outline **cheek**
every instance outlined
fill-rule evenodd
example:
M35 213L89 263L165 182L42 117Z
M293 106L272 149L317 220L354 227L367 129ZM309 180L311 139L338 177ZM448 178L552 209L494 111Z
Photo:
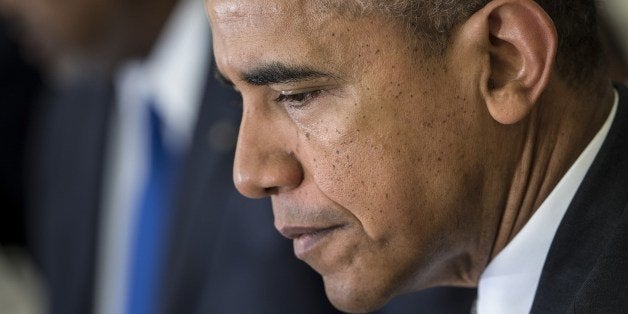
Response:
M472 201L467 192L477 176L465 169L465 146L451 124L458 124L452 119L432 119L432 113L422 113L424 120L400 113L378 112L379 119L371 125L357 121L349 127L349 132L334 138L321 140L311 134L304 136L304 165L322 192L330 199L349 211L360 222L368 235L374 239L383 239L398 231L402 234L417 234L417 226L427 230L443 223L444 219L463 209L466 201Z
M310 174L318 187L327 197L347 210L360 222L368 235L374 239L381 239L386 237L392 226L400 226L406 219L417 212L413 210L417 205L416 198L420 194L418 190L420 186L416 180L419 175L408 175L408 163L412 163L407 154L400 156L399 152L390 149L394 144L382 140L379 135L367 134L366 130L360 130L356 136L344 137L341 142L328 143L324 145L313 145L307 150L309 159L304 168L312 170Z

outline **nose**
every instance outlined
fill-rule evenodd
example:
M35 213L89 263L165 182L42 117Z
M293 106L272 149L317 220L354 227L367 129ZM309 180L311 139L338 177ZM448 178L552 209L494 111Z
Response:
M249 198L260 198L291 190L299 186L303 179L303 169L297 157L290 148L288 143L294 142L296 134L288 123L282 122L280 118L267 115L262 112L253 110L245 110L240 127L234 165L234 172L233 176L236 187L240 193Z

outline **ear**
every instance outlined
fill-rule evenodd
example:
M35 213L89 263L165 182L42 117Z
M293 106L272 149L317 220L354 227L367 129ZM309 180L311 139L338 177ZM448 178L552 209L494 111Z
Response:
M513 124L525 118L532 109L549 82L554 64L558 41L555 27L552 20L538 4L532 0L496 0L490 2L482 9L474 14L469 20L474 22L473 29L483 33L473 37L481 40L482 52L488 55L488 60L483 67L478 87L492 117L498 122L504 124Z

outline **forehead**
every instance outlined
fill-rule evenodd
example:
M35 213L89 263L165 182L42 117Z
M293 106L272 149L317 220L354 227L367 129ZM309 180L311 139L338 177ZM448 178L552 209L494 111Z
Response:
M322 10L317 1L311 0L207 0L207 7L212 27L216 58L219 65L234 65L234 63L252 63L282 59L287 62L308 58L313 61L329 50L328 39L322 40L327 35L325 29L331 29L345 22L336 15L327 10Z
M247 33L231 33L247 29L254 32L287 27L293 30L294 28L305 29L312 27L313 20L320 20L321 10L314 9L313 3L318 3L318 1L312 0L308 1L300 0L208 0L208 9L213 28L218 29L221 33L244 36Z

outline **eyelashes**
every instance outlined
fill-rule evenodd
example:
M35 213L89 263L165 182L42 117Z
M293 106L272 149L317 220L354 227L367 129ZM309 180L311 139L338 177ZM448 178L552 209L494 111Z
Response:
M304 107L313 100L320 96L323 91L321 90L315 90L311 91L308 91L300 93L280 94L274 101L286 107L295 108L300 108Z

